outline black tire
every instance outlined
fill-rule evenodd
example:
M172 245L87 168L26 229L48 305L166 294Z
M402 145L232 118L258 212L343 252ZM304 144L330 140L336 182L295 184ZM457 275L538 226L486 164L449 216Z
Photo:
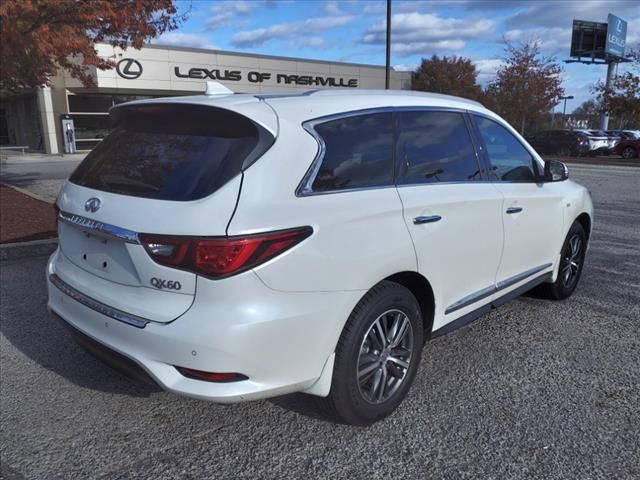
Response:
M638 152L634 148L629 146L624 148L621 153L622 158L626 159L630 159L637 158L638 156Z
M407 394L414 379L420 360L423 345L424 329L419 305L412 293L401 285L393 282L383 281L370 290L359 302L348 319L337 345L330 395L322 400L326 412L338 422L354 425L369 425L389 415L395 411ZM410 357L398 355L398 357L408 361L408 368L402 368L387 359L395 351L390 344L375 360L375 351L368 334L378 338L376 320L388 327L386 338L393 338L390 330L394 325L394 319L400 318L399 322L404 323L404 318L394 312L402 312L408 320L411 328L404 326L407 331L402 340L411 344ZM388 391L389 397L377 404L378 399L367 399L367 387L373 384L376 377L382 384L382 392ZM360 375L372 366L374 374ZM378 396L381 390L376 390L372 396ZM358 381L359 377L363 379L363 383ZM400 372L404 372L400 380ZM365 376L371 379L365 381ZM411 332L411 339L407 338Z
M562 246L560 264L557 280L553 283L546 283L539 286L538 291L543 297L556 300L561 300L570 296L575 290L579 282L584 264L587 242L586 234L580 223L574 222L568 233ZM572 242L576 242L580 245L576 254L575 252L575 243ZM568 278L566 272L571 273ZM572 265L573 261L577 265Z
M559 155L561 156L568 157L572 156L572 151L570 147L564 147L560 149Z

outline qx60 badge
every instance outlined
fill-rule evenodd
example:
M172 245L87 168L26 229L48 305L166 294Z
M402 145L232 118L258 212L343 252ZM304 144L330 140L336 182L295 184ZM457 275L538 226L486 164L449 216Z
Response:
M150 284L154 287L158 289L181 290L181 284L179 281L175 281L163 279L156 277L150 277Z

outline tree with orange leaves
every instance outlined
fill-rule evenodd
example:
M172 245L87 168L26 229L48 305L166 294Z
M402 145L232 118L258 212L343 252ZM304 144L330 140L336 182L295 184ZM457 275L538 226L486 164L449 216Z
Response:
M62 68L68 70L73 77L79 79L86 86L93 86L94 82L86 67L93 66L105 70L116 66L112 60L99 57L94 47L95 42L106 42L116 47L125 48L129 47L140 48L150 39L154 38L166 31L174 30L185 18L185 14L178 14L173 0L1 0L0 5L0 53L1 57L0 74L0 88L10 90L33 88L49 84L49 77ZM82 62L72 60L81 57Z

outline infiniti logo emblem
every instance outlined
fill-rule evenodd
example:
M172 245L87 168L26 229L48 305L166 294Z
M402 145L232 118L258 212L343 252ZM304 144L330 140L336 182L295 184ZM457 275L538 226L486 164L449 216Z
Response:
M85 211L89 212L94 213L100 209L101 205L101 200L95 197L92 197L86 201L84 205Z

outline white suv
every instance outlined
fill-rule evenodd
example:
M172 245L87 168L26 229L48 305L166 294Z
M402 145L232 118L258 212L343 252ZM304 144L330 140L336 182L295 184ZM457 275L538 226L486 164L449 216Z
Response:
M592 224L592 204L587 189L568 180L562 163L544 161L508 124L478 103L454 97L410 92L326 90L287 95L209 95L141 101L116 106L110 111L116 128L77 168L59 195L59 247L48 263L49 306L84 346L132 374L140 374L173 392L226 404L302 391L317 396L341 422L366 425L390 414L405 397L417 371L425 341L473 321L482 314L538 285L547 297L561 299L571 295L579 280Z

